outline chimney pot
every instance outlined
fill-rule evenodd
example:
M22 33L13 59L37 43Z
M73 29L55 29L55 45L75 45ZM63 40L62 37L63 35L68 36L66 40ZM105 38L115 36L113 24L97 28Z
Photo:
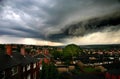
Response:
M21 49L21 53L24 57L26 53L25 51L25 48L23 46Z
M11 56L12 54L12 49L11 45L6 45L6 54Z

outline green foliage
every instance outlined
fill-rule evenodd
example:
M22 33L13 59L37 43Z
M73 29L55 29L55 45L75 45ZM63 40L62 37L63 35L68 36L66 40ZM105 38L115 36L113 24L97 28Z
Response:
M53 55L54 59L60 58L61 60L62 55L62 51L58 51L55 49L51 50L50 49L50 53Z
M97 72L97 69L91 67L87 67L83 69L85 70L83 71L88 72Z
M83 73L79 70L75 69L71 71L71 73L77 75L81 75Z
M55 60L56 59L58 58L64 61L66 62L64 63L68 63L66 64L70 63L71 60L73 60L73 58L78 56L78 55L82 53L82 49L78 46L74 44L69 44L71 45L67 45L63 50L64 51L57 51L57 49L53 48L55 49L50 50L50 52L53 56Z
M59 75L58 76L58 71L56 67L53 63L50 63L49 68L49 79L54 79L52 78L57 79L58 79Z
M82 49L78 46L74 44L69 44L71 45L67 45L63 50L63 56L64 60L68 63L68 61L72 61L74 57L77 57L82 51Z
M42 69L40 73L40 79L54 79L52 78L57 79L59 78L59 74L56 67L53 63L47 64L43 62L42 65Z
M81 69L80 66L76 65L75 64L75 69L69 72L73 73L71 74L80 75L84 73L80 71L82 70Z
M82 49L80 49L80 47L74 44L69 44L71 45L67 45L63 50L63 53L65 53L65 55L71 54L69 55L75 56L79 54L80 52L81 54Z

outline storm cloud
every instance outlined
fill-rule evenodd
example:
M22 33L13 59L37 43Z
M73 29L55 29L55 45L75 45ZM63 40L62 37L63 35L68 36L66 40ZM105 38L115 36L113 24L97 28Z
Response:
M50 35L51 38L56 40L56 38L64 38L78 36L84 36L91 33L98 32L102 32L106 30L110 31L110 32L119 30L120 28L120 12L116 12L108 15L106 15L99 17L97 17L86 20L73 24L72 24L65 28L61 29L61 33L55 34Z
M0 41L1 43L3 39L5 44L8 40L4 38L10 38L10 40L12 36L14 38L18 38L21 40L24 38L28 38L33 39L38 42L41 41L45 41L61 43L65 44L70 42L70 43L75 41L75 43L80 42L85 42L79 39L85 38L87 42L87 37L94 34L99 34L102 38L102 36L106 38L103 39L110 38L115 36L114 40L119 38L119 34L117 35L118 37L116 38L115 34L120 32L119 31L120 27L120 1L118 0L0 0L0 37L1 35ZM99 43L111 43L119 43L119 41L115 42L112 42L112 40L108 40L109 42L103 40ZM88 40L88 44L91 44L89 38ZM114 34L112 35L108 37L109 34ZM17 39L17 43L19 42Z

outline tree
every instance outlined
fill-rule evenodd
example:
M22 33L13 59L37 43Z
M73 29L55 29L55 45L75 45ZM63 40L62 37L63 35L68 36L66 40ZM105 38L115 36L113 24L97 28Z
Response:
M62 51L57 51L55 48L54 50L50 50L50 53L53 55L54 59L58 59L57 58L61 59L62 53Z
M54 79L52 78L57 79L59 78L59 74L57 68L54 64L55 63L50 63L49 66L49 79Z
M63 50L63 53L68 53L72 55L73 56L78 56L76 55L81 54L82 50L80 47L74 44L69 44L71 45L67 45Z
M64 60L68 63L74 59L74 57L77 57L80 53L81 55L82 49L80 47L74 44L69 44L71 45L67 45L63 50L63 56Z
M57 69L55 65L54 64L54 63L47 64L43 62L42 65L42 69L40 73L40 79L54 79L52 78L57 79L59 78L59 74Z
M42 62L42 70L40 72L40 79L45 79L46 75L46 63Z

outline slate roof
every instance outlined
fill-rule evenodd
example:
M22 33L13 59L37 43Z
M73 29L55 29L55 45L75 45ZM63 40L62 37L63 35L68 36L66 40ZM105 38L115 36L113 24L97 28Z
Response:
M38 60L28 55L26 55L24 56L19 53L14 53L13 56L14 59L16 59L16 61L20 62L21 66L23 66L28 65L28 64L37 62Z
M4 53L0 53L0 71L2 71L6 69L11 68L18 65L24 66L30 64L31 63L35 63L39 61L37 58L32 57L28 55L26 55L24 56L19 53L13 53L12 56L10 56Z
M45 57L49 59L52 57L54 57L50 54L44 54Z
M40 61L36 58L29 56L31 55L26 55L32 62L33 63L39 62Z
M15 60L14 58L9 56L9 55L2 53L0 53L0 71L2 71L9 68L19 65L20 63Z
M34 58L44 58L46 57L42 54L37 54L39 55L34 56Z

